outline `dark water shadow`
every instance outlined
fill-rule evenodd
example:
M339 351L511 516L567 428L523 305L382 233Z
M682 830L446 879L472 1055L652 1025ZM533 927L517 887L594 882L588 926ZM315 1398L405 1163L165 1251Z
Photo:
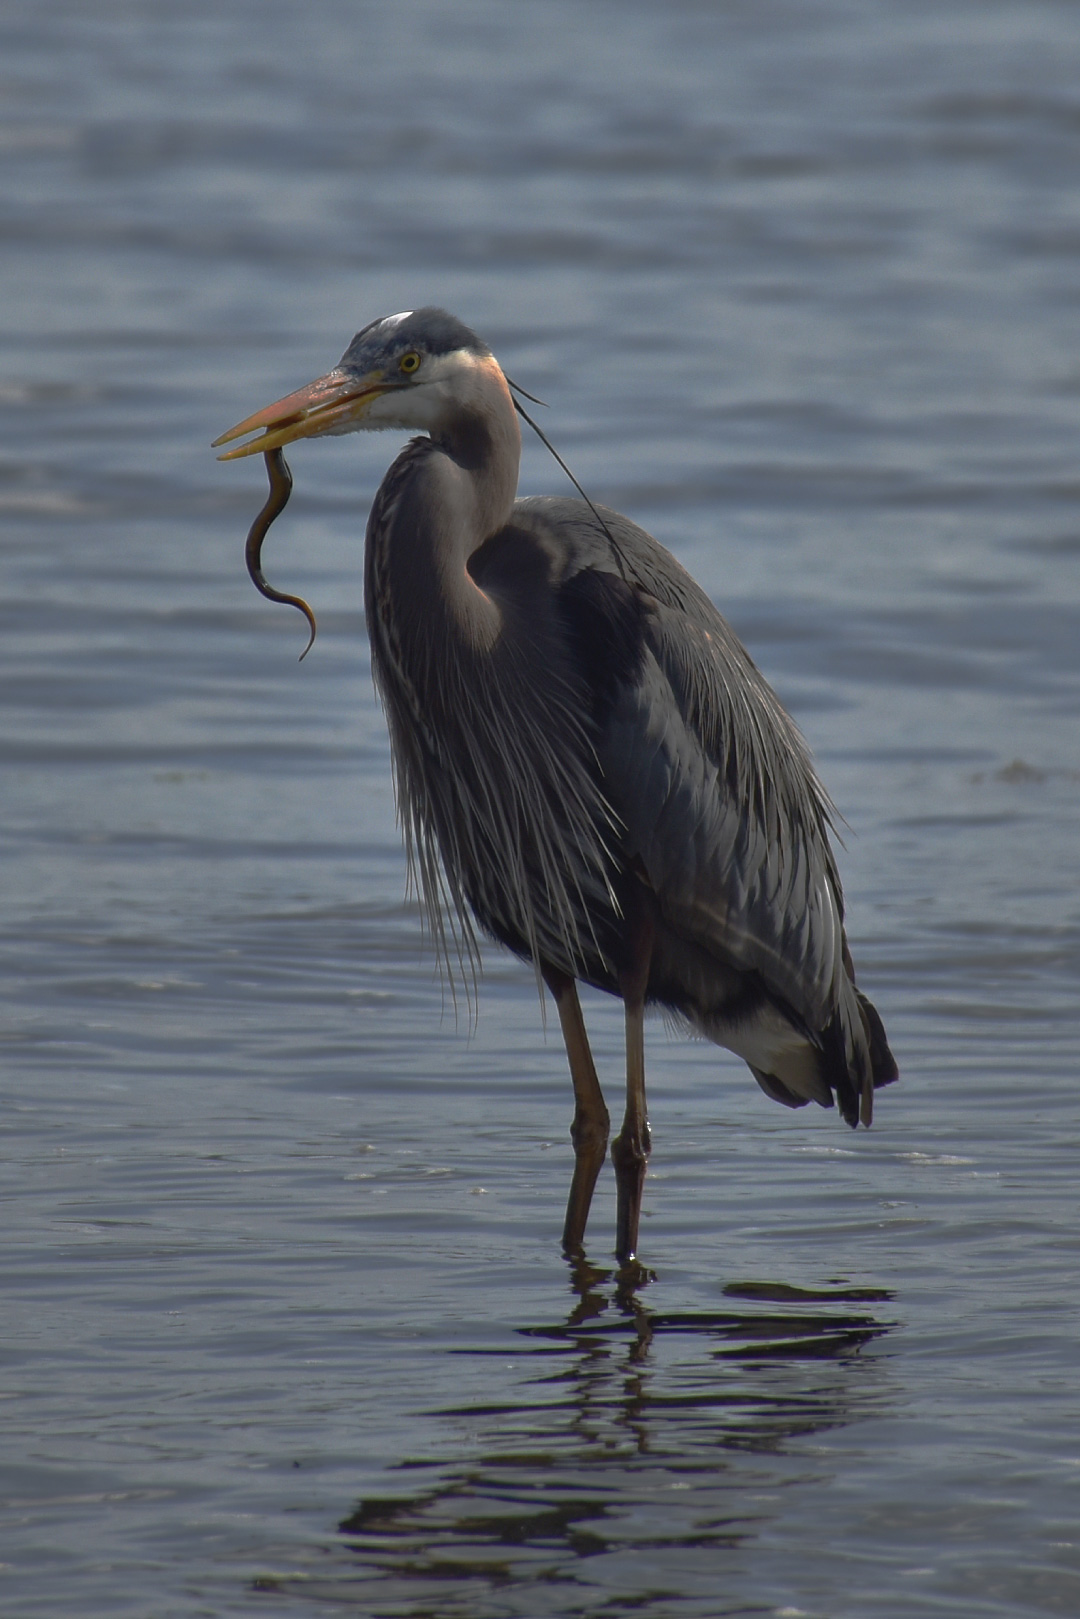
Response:
M352 1567L332 1553L333 1569L305 1575L304 1598L389 1616L590 1615L601 1611L712 1615L772 1611L719 1598L716 1561L738 1556L783 1510L792 1490L820 1486L828 1475L818 1448L801 1442L883 1410L888 1404L887 1357L862 1353L892 1326L875 1310L891 1298L885 1291L837 1284L813 1290L766 1282L733 1283L723 1290L733 1307L697 1313L649 1309L647 1271L614 1273L577 1261L570 1276L574 1302L564 1321L521 1327L510 1373L507 1347L453 1350L454 1355L491 1361L490 1397L430 1412L443 1425L459 1424L468 1438L460 1462L412 1460L401 1463L401 1492L361 1500L338 1525ZM285 1578L259 1588L287 1590Z

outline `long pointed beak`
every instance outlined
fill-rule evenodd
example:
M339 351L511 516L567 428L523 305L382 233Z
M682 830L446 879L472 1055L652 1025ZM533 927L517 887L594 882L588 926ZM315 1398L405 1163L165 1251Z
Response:
M220 456L220 460L225 461L271 450L298 439L336 431L347 431L350 425L361 419L372 400L388 390L391 385L385 382L382 372L373 371L360 378L338 367L307 385L250 416L213 441L215 448L251 433L257 436Z

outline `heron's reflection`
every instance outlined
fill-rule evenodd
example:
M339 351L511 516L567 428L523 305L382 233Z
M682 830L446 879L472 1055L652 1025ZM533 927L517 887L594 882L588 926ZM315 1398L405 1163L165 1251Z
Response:
M409 1462L400 1495L362 1500L339 1525L356 1562L328 1581L327 1595L344 1600L358 1589L403 1613L428 1613L438 1587L439 1614L472 1613L496 1587L509 1612L536 1615L593 1610L555 1605L554 1591L579 1585L585 1601L603 1563L606 1598L614 1598L624 1560L648 1552L651 1567L685 1583L695 1558L708 1548L713 1575L717 1550L743 1545L783 1511L787 1491L823 1481L822 1449L800 1450L799 1441L880 1411L886 1400L884 1362L860 1351L890 1328L875 1309L891 1297L885 1290L834 1283L813 1290L763 1281L728 1284L723 1309L669 1313L649 1305L650 1274L644 1269L611 1271L579 1258L570 1268L571 1307L563 1320L519 1328L524 1354L515 1354L516 1381L492 1376L493 1399L439 1410L442 1421L468 1421L472 1446L460 1464ZM506 1361L506 1348L461 1352Z

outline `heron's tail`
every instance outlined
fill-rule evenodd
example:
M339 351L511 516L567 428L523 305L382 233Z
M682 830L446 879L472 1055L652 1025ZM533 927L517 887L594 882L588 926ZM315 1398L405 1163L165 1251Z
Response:
M837 1103L844 1120L854 1128L859 1123L871 1124L873 1091L898 1079L898 1068L889 1046L880 1015L868 998L849 980L850 997L846 1006L842 1005L824 1032L821 1054L825 1080L835 1093Z
M875 1007L863 993L856 988L855 992L868 1042L873 1086L876 1089L894 1082L899 1078L898 1066L889 1046L882 1020Z

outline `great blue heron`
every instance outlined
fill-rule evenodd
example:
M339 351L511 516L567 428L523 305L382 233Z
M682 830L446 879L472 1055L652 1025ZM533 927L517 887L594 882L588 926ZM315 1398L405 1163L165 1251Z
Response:
M269 452L300 438L387 428L424 430L399 453L376 495L366 530L365 593L373 672L389 720L400 820L435 938L446 949L445 915L466 953L475 951L474 924L535 965L557 1004L575 1094L574 1169L563 1235L566 1252L579 1252L610 1129L575 986L579 979L624 1000L628 1090L623 1125L611 1148L617 1183L617 1258L634 1257L650 1137L646 1111L643 1016L652 1003L743 1058L766 1095L791 1107L837 1104L848 1124L871 1123L873 1089L898 1075L878 1013L856 986L844 932L841 885L829 839L831 809L800 734L724 619L678 561L627 517L573 498L516 498L521 442L514 397L489 347L446 311L428 308L376 320L358 333L333 371L233 427L217 444L255 434L221 459Z

